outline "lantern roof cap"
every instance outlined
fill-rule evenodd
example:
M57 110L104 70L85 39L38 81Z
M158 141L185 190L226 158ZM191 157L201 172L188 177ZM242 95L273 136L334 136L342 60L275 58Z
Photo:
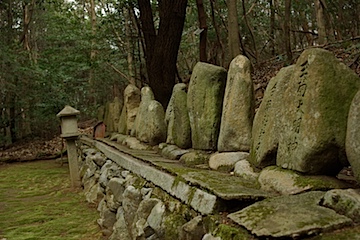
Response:
M57 117L71 116L75 116L80 114L80 111L68 105L66 105L57 115Z

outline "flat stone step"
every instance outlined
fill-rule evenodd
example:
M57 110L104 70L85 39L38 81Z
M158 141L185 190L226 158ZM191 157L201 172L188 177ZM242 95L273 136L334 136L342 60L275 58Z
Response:
M296 195L276 197L257 202L237 212L229 214L228 217L239 225L243 226L252 233L259 237L283 237L297 238L329 231L341 228L352 224L352 220L345 216L337 214L336 212L328 208L320 206L319 203L326 192L314 191Z
M203 169L198 169L187 167L182 164L177 160L171 160L162 157L154 151L144 150L134 150L120 144L104 139L98 140L82 137L81 141L97 148L109 158L124 168L136 174L153 183L175 197L190 205L197 211L203 214L208 214L216 212L225 205L227 201L237 201L252 202L273 196L272 194L260 190L258 184L226 173Z

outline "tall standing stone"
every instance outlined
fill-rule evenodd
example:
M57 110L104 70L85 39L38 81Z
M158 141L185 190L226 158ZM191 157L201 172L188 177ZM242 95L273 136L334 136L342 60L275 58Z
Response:
M200 62L195 65L190 81L187 100L191 130L191 135L193 147L194 149L205 150L216 150L218 137L221 118L222 106L227 73L224 68L205 63Z
M123 105L123 102L117 97L115 97L113 101L106 104L105 111L104 122L106 125L106 130L109 132L113 132L118 130L118 124L122 109Z
M180 83L175 85L173 91L171 99L166 112L166 116L168 128L167 135L167 143L174 144L181 148L191 148L191 132L187 106L187 99L186 84Z
M333 175L338 173L344 164L348 164L345 152L345 140L348 114L351 101L358 90L360 85L360 79L355 73L344 64L338 61L331 52L320 49L308 49L302 53L297 62L288 87L285 93L283 102L287 104L286 111L283 112L284 128L284 133L280 135L279 147L277 157L277 165L286 168L310 174L324 174Z
M166 133L165 114L164 110L162 106L158 101L154 100L154 96L152 90L148 87L144 87L141 91L142 97L138 113L135 120L134 129L134 133L137 139L148 144L153 145L166 141Z
M253 84L251 77L251 62L244 56L240 55L233 59L230 65L227 78L223 107L220 130L218 144L218 151L222 152L225 151L250 151L251 133L255 107Z
M125 88L124 93L124 105L123 110L120 117L118 126L118 131L123 134L130 134L131 130L133 127L138 110L140 104L141 98L141 93L139 89L134 84L130 84Z
M278 147L280 132L282 132L282 125L280 120L282 116L282 112L284 107L284 93L288 83L294 70L294 65L281 69L275 77L270 80L259 108L254 119L252 131L252 138L249 162L256 167L263 167L276 164L276 155Z
M133 127L131 131L131 136L136 136L136 132L139 127L139 125L145 121L145 115L144 117L145 110L148 106L150 101L155 99L154 96L154 95L150 87L146 86L141 89L141 100L137 113Z
M349 112L347 129L346 142L346 152L349 162L352 167L352 169L357 180L360 184L360 124L359 126L360 120L360 90L353 99L350 108Z

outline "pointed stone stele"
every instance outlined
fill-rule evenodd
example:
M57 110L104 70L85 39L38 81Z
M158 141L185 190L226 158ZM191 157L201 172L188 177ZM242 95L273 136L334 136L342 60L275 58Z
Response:
M352 167L352 170L356 179L360 184L360 123L360 90L355 96L352 101L349 112L348 119L347 127L346 144L346 152L349 162Z
M199 62L195 65L190 81L187 99L191 130L191 136L193 148L200 150L215 150L217 146L219 130L221 118L222 106L226 80L227 73L224 68L206 63Z
M152 90L148 87L144 87L141 92L142 93L142 97L138 112L136 117L134 126L135 134L136 138L141 141L147 143L151 145L155 145L165 141L166 139L166 133L165 114L164 110L162 106L158 101L154 100L154 96Z
M139 89L135 85L131 84L130 84L125 88L124 93L124 104L121 115L118 125L118 132L120 133L129 135L133 127L138 110L141 100L141 93Z
M255 103L253 86L253 82L251 78L251 63L245 56L239 55L231 61L228 73L224 98L219 137L218 142L218 152L241 151L249 151L250 149L251 134L254 114L255 112Z
M283 129L280 138L276 162L277 166L310 174L336 175L341 170L343 166L348 166L345 150L345 140L347 124L347 118L351 102L360 87L360 78L349 68L338 60L331 52L321 49L313 49L305 50L298 59L293 73L283 98L284 107L283 116Z
M337 214L336 212L330 209L318 205L325 192L315 191L296 195L276 197L264 200L251 205L237 212L229 214L228 217L239 225L243 226L254 234L259 237L283 237L298 238L301 236L311 235L317 233L338 229L353 224L352 220L345 216Z
M249 162L254 166L259 167L264 167L276 164L276 156L279 140L279 136L283 129L281 121L282 113L284 109L284 93L288 83L294 70L294 65L281 69L276 76L271 79L267 87L261 104L255 116L252 131L252 138Z
M167 138L166 142L170 144L174 144L181 148L187 149L191 147L191 133L190 124L187 106L187 99L186 84L180 83L175 85L173 91L168 107L166 111L165 118L167 125Z

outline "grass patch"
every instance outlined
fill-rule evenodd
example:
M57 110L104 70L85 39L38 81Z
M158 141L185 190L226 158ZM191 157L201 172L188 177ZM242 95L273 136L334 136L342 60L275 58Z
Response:
M67 166L61 166L53 161L37 161L35 162L19 163L0 166L0 239L4 238L10 240L52 239L87 240L100 239L101 235L100 230L96 222L98 215L96 208L85 202L85 198L81 190L73 190L70 186L69 172Z

